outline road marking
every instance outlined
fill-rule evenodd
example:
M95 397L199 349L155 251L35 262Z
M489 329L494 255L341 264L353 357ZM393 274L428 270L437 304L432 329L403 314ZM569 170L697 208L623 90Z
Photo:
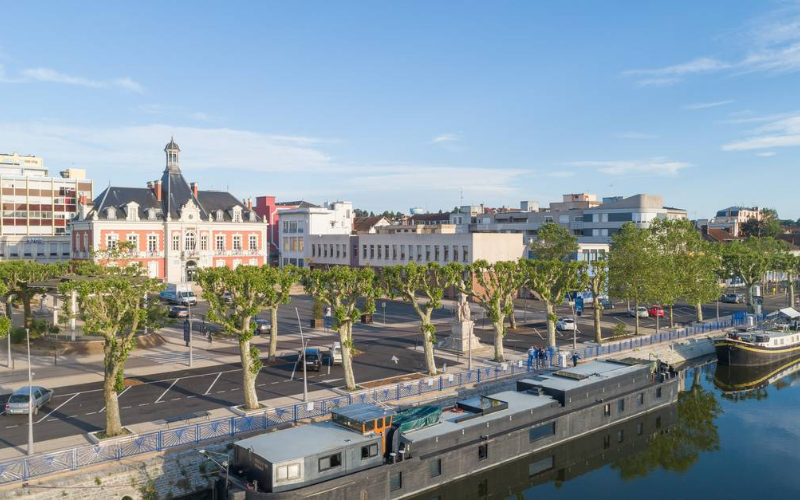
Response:
M222 391L217 391L217 393L223 393L227 391L224 390L220 390Z
M180 379L181 378L176 378L172 383L159 397L155 402L156 403L158 403L162 401L160 401L166 394Z
M275 381L277 382L272 382L271 385L274 385L280 383L280 381Z
M333 379L323 380L318 383L331 383L343 380L343 378L336 378L338 379Z
M128 386L121 392L117 395L117 401L119 401L119 399L126 391L132 387L133 386ZM104 407L100 409L97 413L102 413L105 411L106 407L104 405Z
M87 413L84 415L88 415L86 416L96 414L98 412L91 412Z
M222 373L221 371L220 373L218 373L216 377L212 383L204 394L204 395L208 395L215 384L220 377Z
M9 429L19 427L19 424L11 426L7 426L4 428Z
M40 423L41 422L52 415L54 412L58 410L69 402L76 397L82 393L76 393L71 397L51 411L46 415L37 421L36 424Z
M258 384L259 387L266 385L266 383L261 383L263 384Z
M124 407L120 408L122 409L129 409L132 407L130 406L126 406Z
M240 389L238 388L235 388L231 389L231 391L236 391Z
M194 398L196 398L196 395L190 395L192 396L187 396L187 399Z
M144 403L142 404L137 405L140 407L149 405L149 403Z
M172 398L171 401L174 401L179 400L182 398Z

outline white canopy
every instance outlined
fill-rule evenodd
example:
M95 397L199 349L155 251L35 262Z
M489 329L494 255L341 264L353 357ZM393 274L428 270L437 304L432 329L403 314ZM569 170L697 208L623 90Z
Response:
M789 307L785 308L779 309L779 313L791 319L796 319L800 318L800 312L799 312L793 308Z

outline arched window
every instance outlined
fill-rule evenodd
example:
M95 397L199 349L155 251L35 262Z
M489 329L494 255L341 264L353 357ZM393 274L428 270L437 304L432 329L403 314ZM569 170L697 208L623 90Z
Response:
M196 248L197 241L195 233L191 231L187 231L184 236L184 245L186 251L194 251Z

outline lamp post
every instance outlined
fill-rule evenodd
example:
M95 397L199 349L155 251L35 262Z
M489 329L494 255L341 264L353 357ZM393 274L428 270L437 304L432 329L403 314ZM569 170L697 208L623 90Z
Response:
M188 335L189 337L189 367L192 368L193 366L193 345L192 338L193 340L192 329L192 325L191 302L187 296L188 319L189 331Z
M28 442L27 455L30 456L34 454L33 418L33 410L34 404L33 404L32 377L31 365L30 348L29 329L27 327L26 330L27 358L28 366L28 386L29 390L28 399L29 402L28 407Z
M229 469L230 461L229 457L227 453L222 453L209 451L209 450L202 449L197 451L200 455L213 462L222 469L226 470L225 471L225 494L227 499L228 486L229 482ZM216 460L212 455L224 456L226 458L221 463Z
M303 401L307 402L307 380L306 357L306 343L304 339L301 321L300 320L298 308L295 307L298 323L301 339L303 374Z

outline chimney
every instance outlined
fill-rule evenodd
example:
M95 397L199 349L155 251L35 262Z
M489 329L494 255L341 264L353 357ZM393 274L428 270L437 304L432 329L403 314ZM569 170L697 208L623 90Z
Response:
M199 190L198 183L196 182L192 182L191 185L192 191L195 198L198 198L198 188Z
M162 201L162 184L161 180L157 180L154 182L155 194L157 201Z

